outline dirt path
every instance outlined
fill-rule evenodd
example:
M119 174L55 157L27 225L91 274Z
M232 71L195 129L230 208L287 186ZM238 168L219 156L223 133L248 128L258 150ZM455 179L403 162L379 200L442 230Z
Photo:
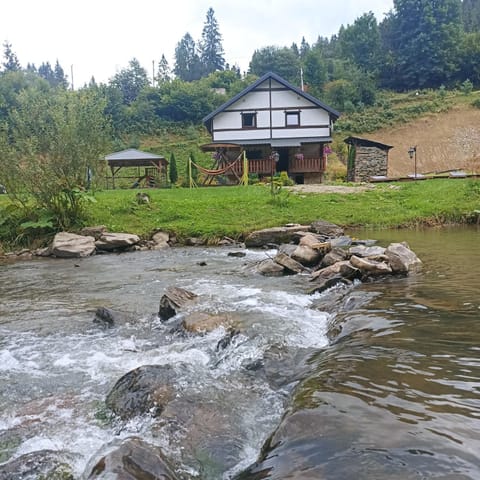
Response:
M297 193L332 193L349 194L363 192L363 191L376 188L372 185L347 186L315 184L309 185L297 185L289 187L284 187L291 191Z

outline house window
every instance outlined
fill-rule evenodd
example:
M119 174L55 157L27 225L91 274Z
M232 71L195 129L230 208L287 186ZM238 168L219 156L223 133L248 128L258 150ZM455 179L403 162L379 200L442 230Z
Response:
M286 127L296 127L300 126L300 112L298 111L286 111L285 113L285 117Z
M241 114L242 118L242 128L256 128L257 124L256 115L256 113L243 113Z

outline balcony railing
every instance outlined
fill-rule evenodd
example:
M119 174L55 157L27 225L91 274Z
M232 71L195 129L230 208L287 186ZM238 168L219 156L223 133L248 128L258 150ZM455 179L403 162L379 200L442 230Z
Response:
M319 172L324 170L324 163L322 158L294 158L289 160L289 166L288 173L302 173Z
M321 172L325 170L325 163L323 158L294 158L289 160L288 174L300 173ZM270 175L273 167L275 172L275 165L272 165L273 160L267 158L265 159L256 159L248 160L249 169L249 173L253 173L261 175ZM243 173L243 162L237 162L233 167L234 172L239 176Z

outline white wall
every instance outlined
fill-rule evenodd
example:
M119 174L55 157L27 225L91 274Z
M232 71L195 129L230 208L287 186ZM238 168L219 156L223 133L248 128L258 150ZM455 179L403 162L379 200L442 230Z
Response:
M212 119L213 135L213 141L268 140L271 134L273 138L279 138L326 137L330 136L330 118L329 113L295 92L290 90L257 91L253 90L228 107L228 109L218 114ZM285 110L294 111L300 111L300 127L285 128ZM257 113L257 129L242 129L242 113ZM269 81L260 84L257 89L269 88ZM272 81L272 88L284 88L282 84ZM272 110L270 119L270 99L272 104ZM270 126L274 127L271 133Z

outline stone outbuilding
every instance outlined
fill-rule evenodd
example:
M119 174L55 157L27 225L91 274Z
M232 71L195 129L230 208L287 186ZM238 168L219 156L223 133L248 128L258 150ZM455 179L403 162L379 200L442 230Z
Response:
M347 164L347 181L354 182L367 182L374 178L387 177L388 171L388 158L389 150L394 147L382 143L362 138L350 136L343 141L348 145Z

